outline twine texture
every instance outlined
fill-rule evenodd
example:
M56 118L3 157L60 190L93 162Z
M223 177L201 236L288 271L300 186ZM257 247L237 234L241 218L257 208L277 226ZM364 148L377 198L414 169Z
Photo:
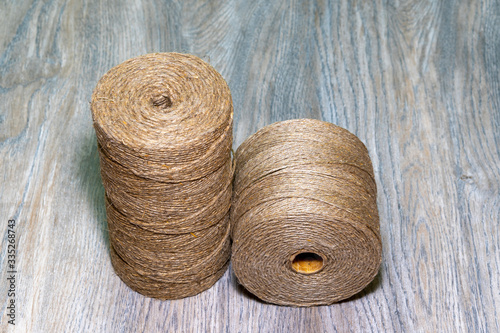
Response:
M163 299L175 299L194 295L212 286L224 273L228 267L230 252L230 234L229 213L232 192L231 183L233 173L231 158L233 110L229 88L220 74L208 64L195 56L176 53L154 53L130 59L108 71L99 81L92 96L91 108L98 145L102 178L106 194L106 208L110 242L111 261L118 276L132 289L147 296Z
M372 166L366 147L357 137L346 130L327 122L308 119L300 119L280 122L264 127L245 141L237 150L235 156L235 173L231 213L232 255L232 267L240 283L249 291L266 302L282 305L297 306L327 305L348 298L364 289L377 274L381 261L382 250L376 201L376 185Z

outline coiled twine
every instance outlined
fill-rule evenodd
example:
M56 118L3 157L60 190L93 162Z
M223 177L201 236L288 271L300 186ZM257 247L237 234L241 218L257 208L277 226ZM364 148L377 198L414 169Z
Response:
M232 233L232 267L239 281L252 293L264 301L281 305L301 306L326 305L345 299L359 292L369 284L377 274L381 261L381 243L373 168L366 148L358 138L346 130L327 122L307 119L300 119L275 123L260 130L245 141L237 150L235 156L236 164L231 213Z
M93 93L91 107L101 163L101 174L106 194L106 207L111 249L111 260L117 275L132 289L147 296L163 299L173 299L194 295L210 287L221 277L227 268L230 254L229 215L231 196L232 165L231 160L233 109L229 88L219 73L196 56L176 53L155 53L133 58L113 68L100 79Z

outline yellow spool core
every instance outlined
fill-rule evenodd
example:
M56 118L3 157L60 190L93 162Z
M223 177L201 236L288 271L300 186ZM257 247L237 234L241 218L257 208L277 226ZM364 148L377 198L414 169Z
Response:
M315 253L309 252L302 252L292 256L291 261L291 265L293 270L299 273L306 274L311 274L315 273L319 271L323 268L324 264L323 257Z

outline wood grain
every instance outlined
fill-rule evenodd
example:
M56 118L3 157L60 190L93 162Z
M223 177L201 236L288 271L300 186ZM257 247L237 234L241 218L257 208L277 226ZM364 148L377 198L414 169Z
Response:
M0 3L0 229L1 332L466 332L500 332L500 60L500 5L495 1L280 1L117 1L3 1ZM367 145L375 168L384 252L380 274L370 286L354 298L328 307L290 308L264 304L245 292L230 271L211 289L193 298L164 302L142 297L128 289L114 273L110 263L103 193L89 105L91 93L100 76L113 66L135 55L164 51L190 52L208 61L229 81L235 108L235 147L257 129L274 121L303 117L323 119L351 130ZM7 220L16 219L17 251L16 327L7 324Z

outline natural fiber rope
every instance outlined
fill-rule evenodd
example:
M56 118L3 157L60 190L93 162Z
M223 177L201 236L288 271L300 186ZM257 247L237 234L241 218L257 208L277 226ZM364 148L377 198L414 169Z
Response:
M361 291L376 276L381 260L381 244L378 214L376 203L376 186L371 162L366 148L358 138L346 130L329 123L316 120L303 119L279 122L263 128L244 142L238 149L235 156L236 162L231 219L233 244L232 253L232 266L239 281L251 292L264 301L281 305L302 306L324 305L345 299Z
M177 234L200 230L220 221L230 207L231 193L232 166L227 162L214 172L196 180L179 182L180 183L162 182L138 177L126 171L124 167L108 158L99 146L102 178L107 190L109 198L118 209L126 214L133 223L145 229L166 233ZM168 221L164 217L168 215Z
M101 173L106 193L106 206L111 248L111 260L117 274L130 288L148 296L164 299L173 299L194 295L208 288L220 278L227 268L230 253L229 222L229 211L231 200L232 163L231 158L233 108L229 89L223 78L210 66L195 56L175 53L155 53L131 59L113 68L100 79L93 93L91 106L101 165Z

